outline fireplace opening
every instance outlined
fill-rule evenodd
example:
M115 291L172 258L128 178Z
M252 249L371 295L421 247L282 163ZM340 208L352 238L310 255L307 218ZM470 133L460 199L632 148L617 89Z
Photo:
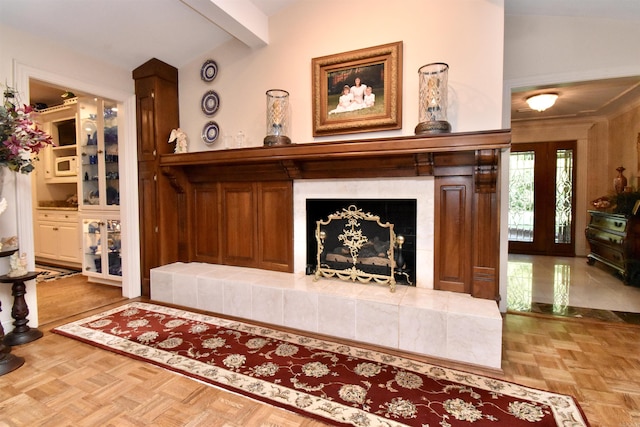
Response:
M318 242L316 238L317 221L327 221L329 216L347 210L355 208L380 218L380 222L393 224L393 232L397 240L403 241L401 247L395 246L393 251L397 266L394 277L397 284L401 284L415 286L416 268L416 221L417 203L415 199L306 199L307 259L306 274L315 274L318 260ZM367 242L359 256L363 259L370 258L371 250L380 255L394 242L389 242L389 232L368 224L363 224L363 232L366 236ZM321 254L323 262L326 260L327 254L331 254L329 263L332 269L346 267L348 263L340 264L341 259L349 258L349 249L337 238L338 232L330 232L325 247L325 252ZM380 262L372 261L371 265L364 267L373 274L382 273L391 269Z

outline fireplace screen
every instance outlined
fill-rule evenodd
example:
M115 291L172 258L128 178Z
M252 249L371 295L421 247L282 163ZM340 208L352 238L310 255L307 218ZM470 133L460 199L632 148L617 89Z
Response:
M328 220L317 220L315 234L317 242L317 262L315 280L321 277L336 277L342 280L359 281L365 283L373 281L382 284L389 284L391 292L395 291L396 280L395 279L397 258L395 254L402 254L398 250L397 245L402 243L396 237L393 224L381 222L379 216L364 212L354 205L350 206L328 216Z

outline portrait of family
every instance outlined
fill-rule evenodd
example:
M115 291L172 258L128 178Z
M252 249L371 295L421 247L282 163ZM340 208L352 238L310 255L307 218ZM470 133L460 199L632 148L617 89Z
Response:
M350 68L334 72L328 74L328 115L336 118L355 111L359 115L379 114L384 111L384 64L376 64L362 67Z

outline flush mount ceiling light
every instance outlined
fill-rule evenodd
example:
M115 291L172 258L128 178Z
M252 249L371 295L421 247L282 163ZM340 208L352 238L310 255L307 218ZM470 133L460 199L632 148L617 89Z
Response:
M558 97L558 94L552 93L545 93L532 96L526 99L526 101L529 107L540 112L544 111L554 105Z

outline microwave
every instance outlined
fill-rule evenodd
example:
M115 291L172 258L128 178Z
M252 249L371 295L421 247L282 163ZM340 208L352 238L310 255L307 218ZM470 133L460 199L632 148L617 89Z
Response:
M73 176L77 175L77 156L66 156L64 157L59 157L55 159L54 168L54 175L57 177Z

